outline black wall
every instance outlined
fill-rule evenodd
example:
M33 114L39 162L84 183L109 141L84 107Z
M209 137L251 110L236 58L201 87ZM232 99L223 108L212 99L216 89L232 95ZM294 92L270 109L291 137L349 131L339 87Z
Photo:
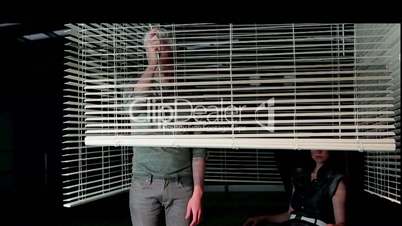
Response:
M90 204L71 210L63 209L61 201L60 155L62 144L62 120L63 58L63 48L64 40L60 37L53 37L48 39L36 41L24 41L20 39L23 33L21 30L0 30L1 69L0 86L0 100L1 134L8 134L0 141L7 144L3 145L11 157L6 157L8 166L0 172L1 194L0 198L4 215L0 221L0 225L61 225L64 220L72 221L73 217L85 215L97 218L97 204ZM349 204L348 209L351 225L402 225L398 214L400 206L370 195L362 191L363 181L363 154L358 152L343 152L338 154L342 163L341 167L348 176L349 194ZM300 156L306 157L306 153L294 151L279 151L278 156L282 174L287 181L290 174L289 169L300 163ZM125 194L116 198L111 198L101 201L103 207L102 211L113 209L126 211L128 207ZM225 213L225 209L221 209L223 215L232 213ZM64 25L58 25L54 27L60 29ZM128 212L123 212L126 219ZM31 26L25 26L27 31ZM40 28L46 31L50 28ZM223 201L226 196L222 193ZM116 204L121 207L115 209ZM123 223L128 223L125 218Z
M63 67L63 38L55 38L35 41L23 41L21 38L24 33L20 30L2 30L0 43L1 57L0 107L0 111L7 122L9 136L8 141L11 145L12 156L9 163L11 166L10 170L1 175L1 184L7 181L8 187L2 190L1 199L5 207L5 217L1 221L8 221L6 225L43 225L43 220L50 221L60 203L60 198L56 195L60 193L58 171L59 171L58 158L61 148Z

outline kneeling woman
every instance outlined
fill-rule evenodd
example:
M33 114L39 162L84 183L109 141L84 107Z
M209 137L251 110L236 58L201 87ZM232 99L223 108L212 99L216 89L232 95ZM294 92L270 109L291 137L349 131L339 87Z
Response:
M345 184L342 175L334 171L329 164L330 152L323 150L311 150L311 157L314 161L315 165L312 169L308 170L302 169L297 169L292 179L293 185L293 190L290 205L288 211L280 214L253 217L248 219L243 226L271 225L296 226L326 226L330 225L337 226L345 226L345 212L346 190Z

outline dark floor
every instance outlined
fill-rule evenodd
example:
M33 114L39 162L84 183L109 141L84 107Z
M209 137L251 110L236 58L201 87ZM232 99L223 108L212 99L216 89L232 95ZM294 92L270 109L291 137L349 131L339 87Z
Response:
M280 209L286 209L286 197L284 193L265 192L249 193L244 192L234 193L211 192L204 195L204 209L203 220L200 226L224 226L241 225L248 216L255 214L260 210L274 211ZM128 207L128 194L126 193L117 196L91 203L69 209L65 209L63 215L63 219L60 226L131 226L131 224Z
M273 192L263 192L249 193L245 192L233 193L206 193L204 201L204 213L202 222L199 226L241 226L244 221L248 216L257 215L265 212L270 213L278 212L287 208L286 197L285 193ZM60 217L57 221L59 226L131 226L128 205L128 194L125 193L120 195L69 209L64 209ZM402 225L399 213L400 205L396 204L390 204L389 201L382 200L363 192L361 199L356 199L356 202L348 205L349 219L349 225L354 226L398 226Z

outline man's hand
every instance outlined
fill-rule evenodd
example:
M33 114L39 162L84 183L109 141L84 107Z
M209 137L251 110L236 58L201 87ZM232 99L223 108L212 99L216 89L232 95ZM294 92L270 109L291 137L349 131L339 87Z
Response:
M160 49L161 42L157 36L158 30L156 29L152 29L146 34L144 42L145 50L146 48L147 58L149 66L155 66L158 64L157 55Z
M192 220L189 226L195 226L199 224L200 222L202 211L201 202L202 198L202 194L199 192L196 191L196 189L193 193L193 194L187 205L187 209L185 218L188 219L190 219L190 215Z

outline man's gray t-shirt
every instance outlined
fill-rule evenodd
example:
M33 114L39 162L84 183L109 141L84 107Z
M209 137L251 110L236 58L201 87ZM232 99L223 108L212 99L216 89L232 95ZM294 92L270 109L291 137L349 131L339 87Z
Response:
M206 153L204 149L198 148L184 148L162 147L134 147L133 164L133 172L134 176L143 176L152 175L158 177L163 177L188 176L192 176L192 158L205 158ZM146 106L138 106L138 104L146 104L152 97L156 97L158 95L158 91L147 94L135 95L129 95L130 109L134 111L145 111L143 112L134 112L130 114L131 122L138 122L146 120L146 116L150 116ZM136 133L135 129L145 129L156 128L153 126L133 126L134 134L140 134L145 135L158 134L161 132L144 132ZM153 142L151 138L149 142Z

